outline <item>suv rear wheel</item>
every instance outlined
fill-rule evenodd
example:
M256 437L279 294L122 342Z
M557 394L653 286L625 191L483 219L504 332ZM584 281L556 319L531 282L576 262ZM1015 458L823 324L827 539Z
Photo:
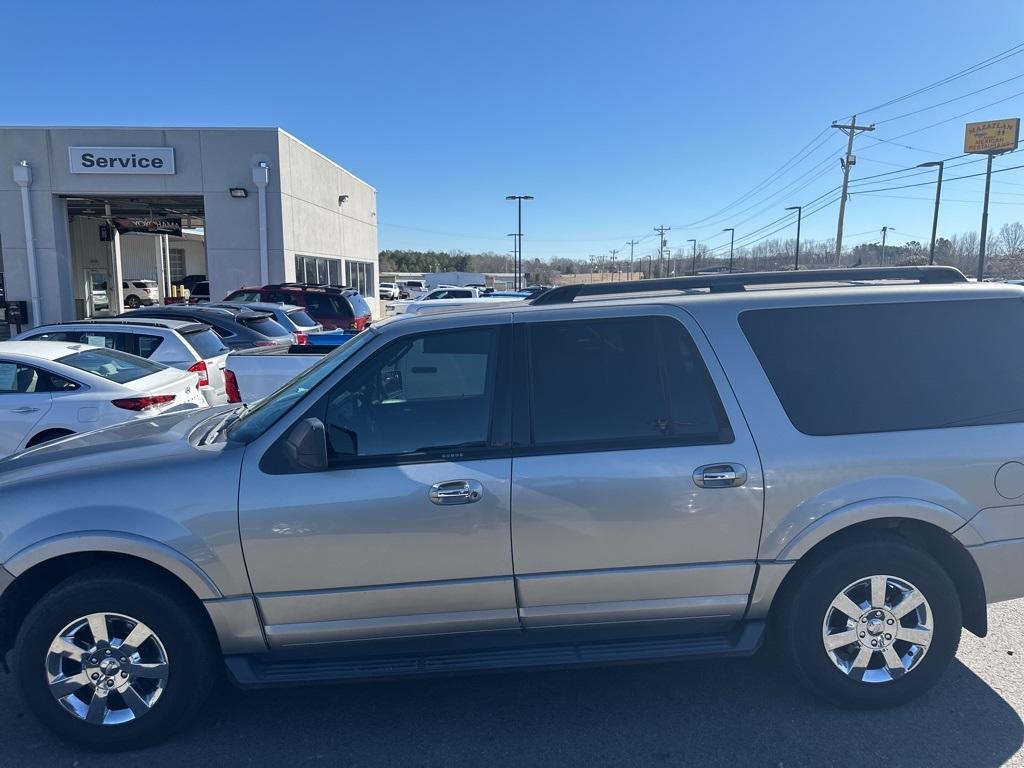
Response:
M95 749L112 751L156 743L182 727L198 711L210 688L216 667L215 648L196 609L159 582L132 574L120 577L95 573L65 582L44 596L25 619L13 653L21 694L35 715L62 738Z
M856 543L826 555L812 565L788 594L783 596L778 627L790 665L816 694L840 706L875 708L899 705L925 692L938 681L957 651L962 625L961 607L955 586L940 564L924 551L895 537Z

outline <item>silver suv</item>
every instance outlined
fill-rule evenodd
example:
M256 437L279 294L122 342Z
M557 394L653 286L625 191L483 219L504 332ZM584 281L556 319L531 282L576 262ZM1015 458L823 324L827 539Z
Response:
M949 267L718 276L562 287L543 293L529 305L482 308L375 324L258 405L157 417L39 447L0 463L0 638L30 709L61 736L100 749L151 743L180 727L197 711L219 667L244 687L518 668L753 654L770 630L798 676L824 700L856 707L894 706L922 693L939 679L956 652L962 627L986 634L986 603L1024 596L1024 288L970 283Z

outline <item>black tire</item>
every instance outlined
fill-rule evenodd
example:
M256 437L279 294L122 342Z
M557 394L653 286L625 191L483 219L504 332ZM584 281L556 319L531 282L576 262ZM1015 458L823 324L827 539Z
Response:
M141 300L137 296L133 295L129 295L125 297L124 303L127 308L131 309L135 309L141 307Z
M54 429L42 432L32 437L26 444L26 449L38 446L54 440L74 434L71 430Z
M13 655L15 672L22 697L35 716L62 739L99 751L116 751L151 745L164 740L187 724L200 709L220 671L219 654L200 606L185 595L179 585L133 569L111 574L108 566L106 574L94 569L64 582L45 595L28 614L19 632ZM47 678L46 659L51 644L63 629L76 620L93 613L121 614L142 622L156 634L166 650L168 673L164 689L150 709L136 719L120 724L90 724L70 713L51 693Z
M789 666L813 693L835 705L854 708L883 708L901 705L923 694L939 680L954 657L960 640L962 624L961 604L955 586L942 566L926 552L894 535L883 535L872 540L854 541L807 564L797 575L798 581L782 595L776 619L776 638ZM874 575L892 576L913 585L925 598L931 610L932 636L924 655L902 676L880 682L863 682L841 671L826 652L822 635L827 613L833 601L848 585ZM860 648L853 645L848 652L852 654Z

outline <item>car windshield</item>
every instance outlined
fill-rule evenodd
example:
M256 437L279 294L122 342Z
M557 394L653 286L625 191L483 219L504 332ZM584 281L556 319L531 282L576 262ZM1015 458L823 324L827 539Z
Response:
M250 408L233 424L227 433L230 439L237 442L247 443L262 434L294 405L326 378L354 353L374 338L377 332L372 330L366 330L356 335L326 355L322 359Z
M168 368L161 364L125 353L110 349L91 349L58 358L56 362L93 374L117 383L128 383L159 372Z

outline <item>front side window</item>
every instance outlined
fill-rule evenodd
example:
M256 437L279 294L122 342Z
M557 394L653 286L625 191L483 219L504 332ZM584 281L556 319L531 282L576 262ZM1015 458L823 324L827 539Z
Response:
M327 432L330 457L336 464L376 457L412 456L435 459L490 445L498 355L498 330L494 328L472 328L409 336L388 345L332 390L322 407Z
M678 321L665 317L626 317L579 321L533 323L526 325L531 386L531 442L535 447L585 450L727 443L733 438L721 401L705 365L688 332Z
M46 385L46 374L31 367L11 362L0 361L0 395L7 394L22 394L50 391Z
M793 426L804 434L820 436L1024 422L1024 305L1018 298L934 302L910 302L749 310L740 315L740 325Z

